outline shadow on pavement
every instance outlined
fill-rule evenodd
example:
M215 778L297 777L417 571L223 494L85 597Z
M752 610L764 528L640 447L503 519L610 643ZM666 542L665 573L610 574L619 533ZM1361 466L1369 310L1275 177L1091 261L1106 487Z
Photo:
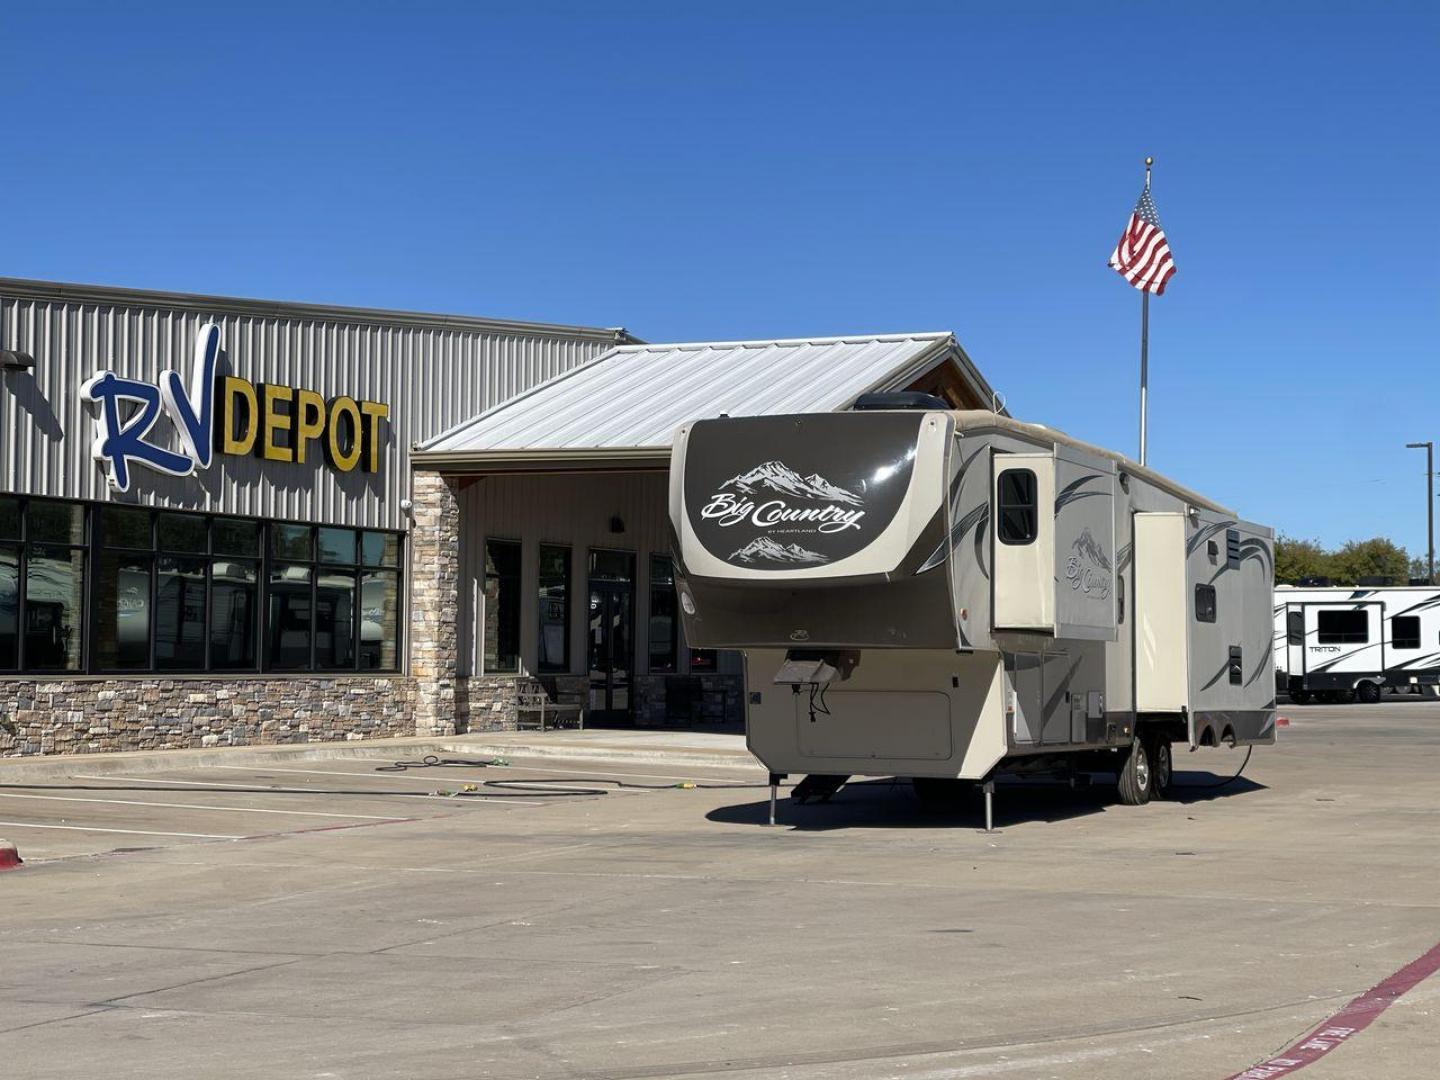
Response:
M984 803L978 787L961 797L953 810L939 811L924 809L905 778L863 780L845 785L830 801L799 804L787 797L781 799L777 813L778 823L791 829L820 831L850 828L879 828L902 829L952 826L984 829ZM999 781L994 795L994 822L996 829L1055 823L1121 808L1113 786L1102 779L1087 787L1040 781ZM1250 780L1198 771L1177 772L1166 801L1183 805L1232 797L1265 789L1265 785ZM760 825L768 824L768 799L721 806L707 814L707 819L718 823Z

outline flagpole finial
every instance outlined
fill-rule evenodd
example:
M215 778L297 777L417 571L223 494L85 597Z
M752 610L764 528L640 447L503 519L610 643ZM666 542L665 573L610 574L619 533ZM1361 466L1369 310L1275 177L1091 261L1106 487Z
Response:
M1148 171L1153 165L1154 161L1153 157L1147 156L1145 159L1145 164Z

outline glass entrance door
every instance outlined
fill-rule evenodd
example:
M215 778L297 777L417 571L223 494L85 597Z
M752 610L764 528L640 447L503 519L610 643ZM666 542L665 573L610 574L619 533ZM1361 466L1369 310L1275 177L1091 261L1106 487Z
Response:
M587 723L619 725L632 723L631 681L634 652L634 583L635 557L633 553L609 551L591 551L589 571L588 663L590 684Z

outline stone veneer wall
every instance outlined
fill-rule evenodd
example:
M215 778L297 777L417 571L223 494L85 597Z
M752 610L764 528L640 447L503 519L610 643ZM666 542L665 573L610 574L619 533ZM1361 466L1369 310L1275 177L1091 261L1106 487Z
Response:
M404 677L314 677L296 678L252 678L0 679L0 756L335 741L413 734L411 680Z
M412 477L413 527L411 532L410 671L415 682L414 733L418 735L454 735L463 718L464 706L458 699L459 537L460 518L457 478L417 469Z

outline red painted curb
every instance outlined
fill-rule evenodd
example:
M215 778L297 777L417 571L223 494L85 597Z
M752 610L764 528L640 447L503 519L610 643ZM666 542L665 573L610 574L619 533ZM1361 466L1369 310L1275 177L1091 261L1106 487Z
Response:
M1397 999L1440 968L1440 943L1427 952L1348 1003L1302 1038L1277 1055L1230 1076L1226 1080L1271 1080L1291 1074L1319 1060L1369 1026Z
M0 871L21 867L23 863L14 844L7 841L0 840Z

